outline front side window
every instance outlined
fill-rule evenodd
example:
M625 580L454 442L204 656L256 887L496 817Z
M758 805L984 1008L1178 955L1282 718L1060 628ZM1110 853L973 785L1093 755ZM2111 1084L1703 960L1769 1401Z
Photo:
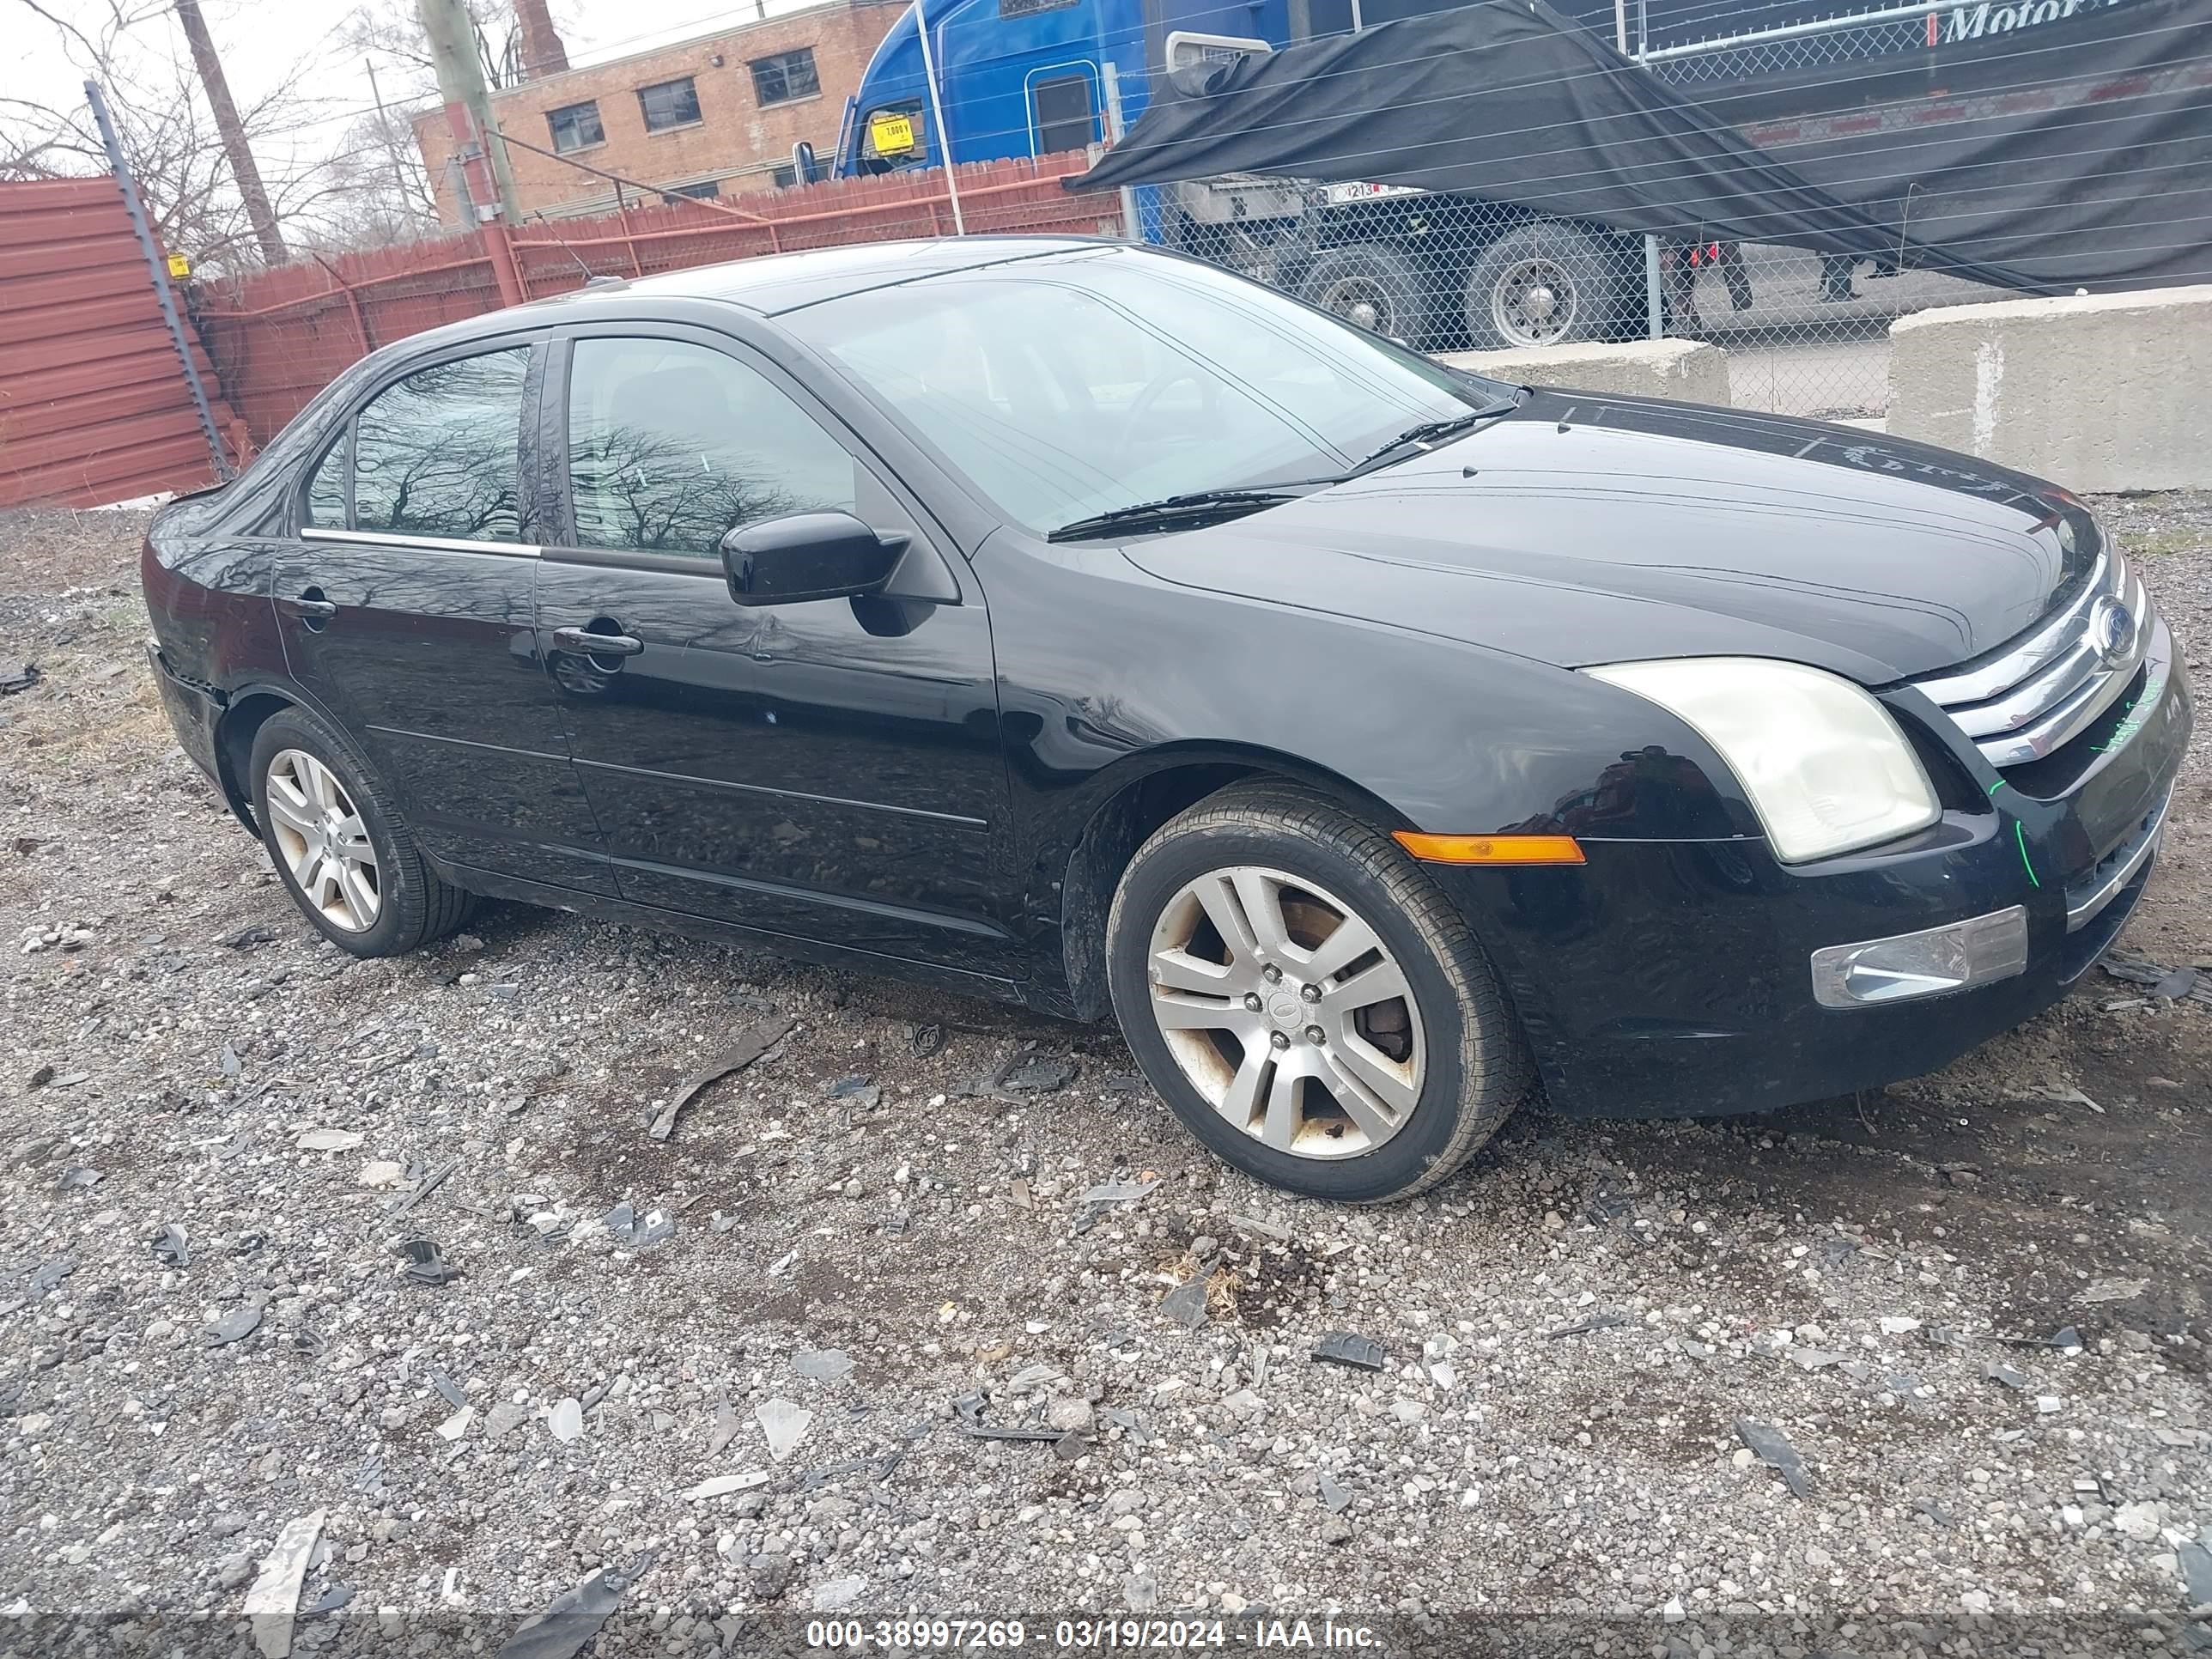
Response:
M529 348L519 346L418 369L379 394L356 416L353 447L353 527L362 531L461 540L516 542L521 538L518 506L520 424Z
M1395 435L1419 423L1462 417L1510 396L1510 388L1470 379L1259 284L1213 268L1122 248L1029 258L849 295L788 314L785 326L846 368L910 433L935 447L1015 521L1042 532L1103 511L1194 490L1285 483L1333 474L1364 460Z
M857 465L849 453L791 398L759 373L715 349L684 342L643 338L586 339L573 347L568 399L569 479L578 545L718 557L722 537L738 526L806 512L855 509Z
M1081 74L1036 82L1032 91L1036 149L1040 155L1084 149L1097 137L1089 76Z
M547 118L555 152L564 153L602 144L606 139L595 100L587 101L549 112Z
M764 106L818 94L820 88L812 48L805 47L751 61L750 66L757 102Z
M877 174L927 165L929 160L928 138L921 100L908 100L874 107L861 119L858 157L860 171L866 174Z
M679 126L700 123L702 118L693 78L686 77L641 88L638 93L644 125L648 132L656 132Z

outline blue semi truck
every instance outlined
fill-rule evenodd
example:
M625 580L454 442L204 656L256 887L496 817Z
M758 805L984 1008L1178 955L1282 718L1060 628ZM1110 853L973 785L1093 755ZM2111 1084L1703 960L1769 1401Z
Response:
M1552 219L1492 201L1354 183L1312 187L1278 179L1242 178L1147 190L1134 217L1145 239L1187 250L1258 276L1389 336L1426 345L1521 346L1640 335L1647 324L1644 257L1641 241L1592 225ZM1261 51L1435 9L1435 0L924 0L944 123L953 160L963 162L1051 155L1105 142L1136 122L1158 75L1196 58ZM927 94L921 40L911 6L882 40L844 114L836 163L838 177L861 177L940 165L939 135ZM1612 37L1614 13L1576 18Z

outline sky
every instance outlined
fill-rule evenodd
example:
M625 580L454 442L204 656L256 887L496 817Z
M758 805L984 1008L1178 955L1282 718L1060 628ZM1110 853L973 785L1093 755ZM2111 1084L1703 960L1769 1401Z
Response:
M353 9L352 0L203 0L203 9L235 100L243 106L275 84L295 64L313 61L319 70L314 84L329 117L323 131L334 138L345 122L373 107L368 76L359 55L337 49L331 38ZM738 5L713 5L709 0L555 0L552 12L573 64L596 63L758 18L800 9L811 0L745 0ZM65 36L20 0L0 0L0 98L16 97L56 106L81 100L81 76L63 49ZM131 32L138 49L159 58L187 61L187 49L173 15L163 15ZM399 63L378 63L377 76L386 100L399 104L428 94L434 88ZM39 0L39 7L95 36L111 0Z

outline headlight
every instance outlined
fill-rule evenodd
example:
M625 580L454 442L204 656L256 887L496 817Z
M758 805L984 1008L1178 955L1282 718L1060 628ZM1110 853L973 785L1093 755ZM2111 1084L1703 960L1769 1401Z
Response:
M1779 859L1796 863L1863 848L1925 827L1940 817L1938 802L1917 757L1885 708L1862 688L1834 675L1809 666L1759 659L1716 658L1644 661L1587 669L1589 675L1655 702L1690 725L1719 752L1741 783Z

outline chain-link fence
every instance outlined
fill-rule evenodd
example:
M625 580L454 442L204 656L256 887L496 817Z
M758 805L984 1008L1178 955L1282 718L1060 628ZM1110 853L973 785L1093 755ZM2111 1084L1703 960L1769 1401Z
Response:
M1223 178L1131 193L1149 236L1253 276L1426 350L1485 350L1650 338L1701 340L1726 349L1733 402L1740 407L1837 419L1879 418L1887 410L1887 325L1896 317L1926 307L2002 297L2000 290L1904 265L1894 248L1850 259L1783 246L1652 240L1480 198L1364 184L1318 185L1257 176ZM1898 59L1945 27L1936 9L1919 3L1674 45L1632 41L1630 55L1690 96L1791 70Z

